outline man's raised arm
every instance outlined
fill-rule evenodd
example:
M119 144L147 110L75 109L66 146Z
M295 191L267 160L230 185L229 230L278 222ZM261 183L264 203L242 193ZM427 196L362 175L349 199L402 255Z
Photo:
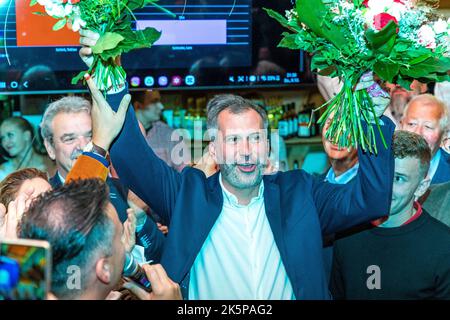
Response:
M93 98L92 116L93 137L92 142L105 150L110 150L111 158L115 168L119 175L122 183L132 190L169 223L172 211L181 181L181 175L171 168L163 161L158 158L147 144L140 130L132 107L129 107L130 97L126 90L113 94L107 95L106 99L96 87L94 82L88 75L86 79Z

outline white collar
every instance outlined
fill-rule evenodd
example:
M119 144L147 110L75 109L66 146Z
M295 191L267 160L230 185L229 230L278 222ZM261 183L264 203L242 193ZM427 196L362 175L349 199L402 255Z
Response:
M439 149L433 157L430 162L430 165L428 173L428 177L432 180L438 168L441 157L441 149Z
M358 161L354 166L349 169L339 176L337 178L333 170L333 168L330 168L325 179L327 182L335 184L345 184L347 183L354 178L357 174L359 166L359 165Z
M240 205L236 196L226 189L226 188L223 183L222 178L221 171L219 174L219 182L223 192L224 197L224 201L226 199L227 201L235 206L241 207L245 207L247 206L241 205ZM264 188L264 181L262 180L260 184L258 195L256 197L252 198L249 204L249 206L252 202L260 200L263 198Z

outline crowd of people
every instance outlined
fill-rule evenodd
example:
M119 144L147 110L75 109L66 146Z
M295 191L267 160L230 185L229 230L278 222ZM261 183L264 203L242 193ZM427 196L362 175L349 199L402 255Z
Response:
M93 102L81 97L67 96L49 104L43 115L40 131L50 162L34 149L34 130L24 118L14 117L4 120L0 126L1 143L8 158L0 167L0 239L24 238L49 241L52 249L51 299L299 299L450 299L450 169L448 107L422 84L416 82L410 91L392 85L376 85L376 90L389 92L391 99L377 99L375 105L376 115L382 120L381 131L389 148L383 146L378 135L378 154L372 154L356 148L343 149L324 138L331 118L323 126L323 145L331 166L323 175L313 176L302 170L281 171L271 164L268 119L264 108L235 94L219 95L209 101L207 107L207 125L211 141L201 162L193 164L186 148L171 141L173 130L160 120L162 107L160 94L152 90L129 96L126 84L104 94L97 89L92 77L85 75ZM122 274L129 254L140 264L152 286L152 292L147 291ZM80 55L87 64L98 36L93 32L82 30ZM75 289L67 286L68 268L75 265L81 269L81 286ZM320 77L318 86L326 99L336 92L337 81ZM370 76L360 81L359 88L373 88L375 80Z

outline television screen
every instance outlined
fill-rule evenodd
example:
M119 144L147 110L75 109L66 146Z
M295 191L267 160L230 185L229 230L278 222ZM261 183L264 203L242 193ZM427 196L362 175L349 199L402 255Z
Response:
M291 0L276 1L228 0L161 0L157 3L176 14L176 19L152 6L146 7L136 12L133 28L139 29L151 26L162 32L162 36L152 48L136 50L126 54L121 59L127 73L127 80L132 89L154 88L163 89L208 89L223 88L296 86L313 81L307 69L306 57L302 52L277 48L283 29L263 11L264 6L282 12L292 7ZM0 37L0 94L24 94L72 92L85 91L84 85L71 85L71 78L86 68L78 57L79 43L79 35L67 28L56 31L51 31L56 20L50 17L35 14L36 11L44 12L43 7L37 5L30 7L29 0L0 0Z

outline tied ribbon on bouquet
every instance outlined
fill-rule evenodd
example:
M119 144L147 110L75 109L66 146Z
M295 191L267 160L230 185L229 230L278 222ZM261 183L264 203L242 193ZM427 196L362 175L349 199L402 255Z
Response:
M330 116L330 126L326 132L326 138L343 148L360 146L364 150L377 153L375 129L369 125L365 131L361 121L369 123L375 122L385 147L387 147L379 126L378 115L373 107L376 99L366 87L358 89L357 85L363 75L371 71L383 81L398 84L408 90L415 79L423 83L446 81L450 80L448 72L450 68L450 20L445 20L434 15L433 8L422 1L397 0L296 0L295 7L284 16L270 9L265 9L267 13L289 31L283 33L279 46L296 50L300 49L312 54L311 67L321 75L340 78L344 86L336 96L314 111L327 107L318 121L322 125Z
M81 27L99 33L100 37L96 45L92 47L94 60L88 71L82 71L71 80L73 85L84 79L84 74L88 73L92 75L99 89L103 90L116 89L125 82L126 74L119 62L120 55L135 49L151 47L160 37L161 33L154 28L148 27L142 30L132 30L132 21L136 19L133 11L140 9L148 5L154 6L160 10L175 17L171 12L156 3L159 0L31 0L30 7L38 4L44 6L46 14L58 20L53 27L54 32L67 26L77 33ZM34 14L43 15L40 11Z

